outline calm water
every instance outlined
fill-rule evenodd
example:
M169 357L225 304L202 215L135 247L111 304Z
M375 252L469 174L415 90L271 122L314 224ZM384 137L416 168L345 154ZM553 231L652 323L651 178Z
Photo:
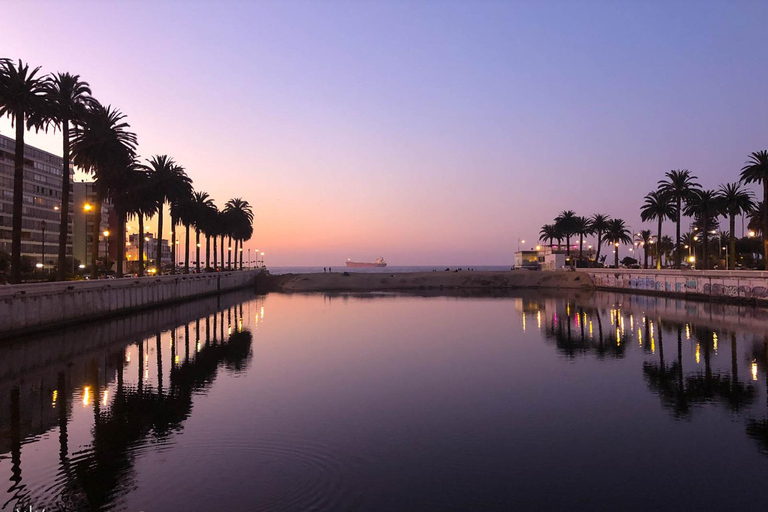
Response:
M37 510L226 511L249 510L764 510L768 500L768 408L766 392L766 311L615 294L561 295L531 293L494 297L430 297L406 295L257 295L237 293L0 346L0 505L4 511L31 505Z
M343 264L329 267L333 272L344 272L375 273L386 272L393 273L423 272L440 271L461 269L466 270L470 268L479 271L509 271L513 264L505 266L449 266L445 265L429 266L397 266L389 265L384 268L374 267L348 268ZM269 267L269 271L273 274L302 273L322 273L326 267L312 266L296 266L292 267Z

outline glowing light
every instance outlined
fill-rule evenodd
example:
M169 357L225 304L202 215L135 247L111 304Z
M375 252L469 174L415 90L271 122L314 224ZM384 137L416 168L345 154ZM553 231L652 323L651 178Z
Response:
M591 320L589 322L589 336L592 337L593 337L593 324Z
M104 238L105 237L109 237L110 233L110 231L108 230L107 230L103 231Z
M526 320L525 313L523 313L522 316L522 326L524 333L526 330Z
M686 324L686 339L689 340L691 339L690 328L689 324Z
M127 353L126 351L126 362L131 362L131 354L129 350Z
M757 381L758 375L758 368L756 360L753 360L751 366L751 372L753 381Z
M616 338L617 346L620 346L620 332L618 328L617 327L616 334Z
M696 346L695 360L697 364L700 364L700 345L698 342Z
M52 406L55 407L57 402L58 394L58 390L53 390L52 395Z
M102 403L105 407L108 403L109 390L105 390L102 402Z
M537 311L537 325L540 330L541 328L541 312L539 311Z
M755 231L750 230L748 233L748 237L751 238L755 237L756 235Z
M716 333L714 331L713 333L713 346L716 353L718 349L718 337Z
M83 209L86 213L87 212L91 211L93 207L91 204L87 203L85 203L83 207Z
M638 329L638 333L639 345L642 346L642 331L639 327Z
M179 360L179 355L176 355L174 361L177 365L178 364L180 359Z
M86 386L83 390L83 406L88 406L90 402L91 397L90 396L90 386Z

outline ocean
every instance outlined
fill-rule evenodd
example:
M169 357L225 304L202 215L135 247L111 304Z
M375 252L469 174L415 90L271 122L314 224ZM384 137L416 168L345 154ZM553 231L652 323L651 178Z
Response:
M330 267L333 272L341 272L345 271L349 272L366 273L396 273L423 272L442 271L466 270L470 269L478 271L509 271L512 266L453 266L445 265L423 266L394 266L362 268L348 268L342 264L336 267ZM283 267L269 267L268 270L273 274L284 274L293 273L297 274L310 273L320 273L324 272L324 267L320 266L287 266Z

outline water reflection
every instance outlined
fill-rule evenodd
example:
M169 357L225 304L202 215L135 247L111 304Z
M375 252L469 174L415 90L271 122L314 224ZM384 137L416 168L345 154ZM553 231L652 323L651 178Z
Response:
M204 393L213 384L221 367L230 372L246 371L251 359L252 332L242 328L242 322L226 336L212 337L209 330L200 333L200 320L207 325L218 316L242 319L244 314L243 296L229 295L163 311L139 315L130 321L120 320L121 325L103 326L101 331L119 333L117 339L101 340L97 349L83 351L62 365L40 366L33 360L26 361L18 355L37 348L49 350L54 343L76 343L89 328L76 329L73 333L17 342L6 349L17 356L17 363L28 363L30 374L21 379L7 379L2 382L2 394L9 401L2 405L2 424L11 426L3 437L0 453L11 452L11 483L2 510L33 509L98 510L115 508L135 486L134 464L144 445L151 444L157 446L168 445L171 437L182 430L185 421L191 414L195 394ZM32 486L24 483L21 447L29 440L44 438L47 432L57 426L59 431L58 467L52 482ZM78 445L74 452L70 450L68 428L76 406L92 410L89 442ZM120 335L135 331L135 342L126 346ZM190 321L189 316L212 308L214 313ZM190 332L194 332L196 351L190 351ZM154 335L146 336L145 330L158 328ZM127 374L132 366L135 373L135 381ZM150 368L150 359L155 361L154 372ZM179 352L183 343L183 360Z
M752 486L753 469L765 470L768 452L768 356L764 310L607 293L587 294L494 291L488 294L435 295L357 294L253 296L250 292L222 296L0 346L0 474L6 485L0 498L2 509L126 510L159 508L152 500L189 509L363 509L454 508L465 509L554 508L659 509L657 498L674 505L743 505L763 491ZM758 460L722 487L741 488L740 496L714 496L698 486L704 471L751 457ZM702 449L702 465L690 464L687 441ZM627 483L655 490L652 497L638 496ZM699 492L682 495L671 481ZM552 479L553 469L570 477Z

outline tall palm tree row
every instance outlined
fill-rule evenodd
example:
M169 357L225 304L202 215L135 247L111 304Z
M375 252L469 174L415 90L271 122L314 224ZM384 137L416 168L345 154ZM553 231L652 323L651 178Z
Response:
M564 210L555 219L555 225L565 238L566 240L566 254L570 257L570 237L576 234L576 228L577 216L573 210Z
M194 225L196 234L196 257L195 255L196 271L199 273L201 269L201 250L200 235L201 231L206 234L207 243L206 244L206 269L209 265L210 237L207 227L212 211L215 207L213 201L206 192L197 191L192 194L191 204L192 210L192 225Z
M751 154L741 171L740 180L744 183L757 183L761 185L763 190L763 196L762 203L765 204L768 200L768 151L762 150ZM761 229L763 241L763 249L764 261L766 264L765 268L768 269L768 208L763 208L762 213L762 218Z
M689 198L685 207L685 214L694 217L701 228L703 241L703 261L700 266L705 270L709 268L709 240L710 230L717 222L717 217L720 216L723 210L723 204L721 198L715 190L695 190Z
M250 214L242 217L242 213L215 221L217 209L209 197L193 197L191 182L184 169L166 155L154 156L142 167L137 162L137 139L121 110L100 104L93 96L89 84L78 75L64 72L46 75L21 60L15 61L0 57L0 117L9 117L16 133L15 142L13 192L13 222L11 252L11 282L21 282L21 269L24 174L24 143L26 130L60 130L62 137L62 176L59 211L61 216L58 238L57 279L66 279L66 248L70 230L70 164L93 176L96 199L92 213L93 221L91 272L96 274L99 251L101 208L103 200L112 201L118 217L117 270L121 275L125 248L125 223L128 218L137 218L139 222L139 273L143 274L145 260L143 230L145 217L158 215L156 263L159 267L162 261L163 212L165 203L171 204L172 252L176 251L176 226L180 221L186 228L185 272L189 271L189 229L195 227L197 243L196 263L200 269L199 238L201 232L206 234L206 267L210 266L210 239L224 232L240 246L252 236L252 208L240 198L230 207Z

